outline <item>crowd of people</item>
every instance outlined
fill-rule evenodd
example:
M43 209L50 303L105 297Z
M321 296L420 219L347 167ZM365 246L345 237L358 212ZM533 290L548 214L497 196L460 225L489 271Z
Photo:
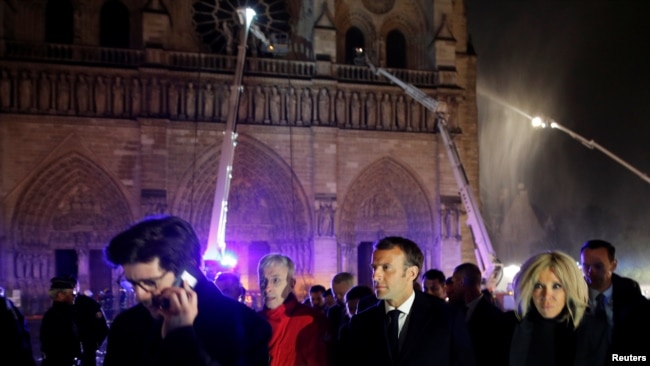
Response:
M269 253L258 262L258 278L263 305L259 311L241 303L246 291L234 274L220 274L213 283L203 274L201 246L193 228L182 218L168 216L145 219L113 237L105 249L106 260L123 271L121 282L133 290L138 304L121 311L108 326L100 303L79 293L76 278L55 276L51 282L52 306L44 315L40 330L41 350L31 350L29 331L19 310L5 297L0 303L0 329L9 334L4 355L19 365L36 365L32 351L42 353L42 366L95 365L95 352L105 342L104 366L153 365L268 365L272 366L399 365L509 365L513 366L584 365L594 366L630 362L650 362L650 344L640 333L650 326L650 301L643 296L637 281L614 274L617 264L615 248L609 241L589 240L580 247L580 268L569 254L559 251L546 251L534 254L523 264L513 283L515 310L504 310L483 285L481 270L473 263L460 263L448 278L438 269L423 270L424 255L418 244L404 237L388 236L374 243L371 262L373 287L356 284L351 272L335 273L327 287L319 284L311 286L308 296L300 302L295 293L295 262L282 253Z

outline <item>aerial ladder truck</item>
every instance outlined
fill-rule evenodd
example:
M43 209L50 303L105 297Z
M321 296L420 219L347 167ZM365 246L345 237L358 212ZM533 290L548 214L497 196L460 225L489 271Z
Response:
M493 292L503 277L503 265L497 257L493 248L463 165L457 148L450 134L447 119L448 115L446 103L437 101L413 85L402 81L384 69L375 67L366 56L365 61L375 75L384 77L403 89L405 93L436 115L437 127L441 137L459 189L459 193L467 214L467 222L473 237L474 249L478 267L482 272L486 287Z

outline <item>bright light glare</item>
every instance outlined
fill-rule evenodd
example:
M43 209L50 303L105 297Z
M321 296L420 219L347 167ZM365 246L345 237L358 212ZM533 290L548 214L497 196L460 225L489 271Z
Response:
M504 277L508 278L509 279L513 279L516 274L520 271L520 266L516 265L509 265L505 267L504 268Z
M208 246L208 247L203 255L203 259L206 260L217 260L219 259L221 255L219 251L216 246Z
M240 23L246 27L247 30L250 26L254 17L256 16L256 12L251 8L237 8L237 10L236 10Z
M251 8L246 8L245 11L247 24L249 24L251 23L253 18L256 16L256 12Z
M232 268L236 266L237 264L237 259L235 255L231 252L225 252L222 257L220 261L220 263L223 267L228 268Z
M533 118L532 117L531 123L534 128L544 128L548 125L546 123L541 117L537 116Z

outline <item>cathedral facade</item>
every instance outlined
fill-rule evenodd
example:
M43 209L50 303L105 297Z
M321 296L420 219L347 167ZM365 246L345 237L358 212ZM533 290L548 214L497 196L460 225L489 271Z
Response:
M327 286L334 272L351 271L360 283L370 284L370 254L373 241L388 235L407 236L419 244L425 253L425 269L437 267L448 273L462 261L475 261L472 241L448 156L436 127L436 116L383 77L375 75L361 56L449 106L448 123L468 177L478 198L478 122L476 96L476 57L469 42L463 0L48 0L3 0L0 5L0 286L17 295L26 314L42 313L48 305L47 290L51 276L72 272L78 276L82 289L119 291L114 280L120 275L103 261L102 249L114 234L146 216L165 214L177 215L191 222L207 247L226 120L234 115L237 136L228 200L226 247L239 258L235 270L250 293L257 291L257 260L268 252L281 252L296 260L299 296L313 283ZM244 59L237 56L243 28L236 9L248 5L257 13L252 23L267 40L248 33ZM242 88L233 85L237 66L243 60ZM240 92L238 105L231 104L232 92Z

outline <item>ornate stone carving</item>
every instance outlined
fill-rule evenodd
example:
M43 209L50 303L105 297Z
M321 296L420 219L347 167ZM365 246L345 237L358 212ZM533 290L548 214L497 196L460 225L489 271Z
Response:
M23 71L21 74L19 85L19 105L22 110L29 110L32 106L32 81L31 76L29 72Z
M95 107L95 111L97 115L102 115L106 113L107 93L107 87L103 76L97 76L95 86L95 93L94 97Z
M318 101L318 118L320 125L329 125L330 113L330 97L327 88L321 88L319 92Z
M2 70L0 77L0 107L7 108L11 107L12 103L11 97L12 95L12 81L10 75L6 70Z
M359 94L355 92L352 96L350 104L351 114L351 123L353 128L357 128L360 126L361 110L361 103L359 98Z
M393 7L395 3L395 0L363 0L362 2L365 8L372 12L376 14L384 14L390 11Z
M212 83L207 83L204 87L203 94L203 109L202 114L206 119L211 120L214 116L214 99L215 97L213 88Z
M336 207L335 197L317 197L316 208L317 230L317 234L322 237L329 237L334 236L334 222Z
M150 84L148 89L149 93L149 113L155 116L159 115L161 112L160 106L161 100L161 96L160 85L157 77L153 77Z
M287 92L287 99L286 103L287 113L286 119L289 124L294 124L296 121L297 98L294 88L289 88Z
M125 89L121 77L117 76L114 81L112 89L112 114L119 115L123 114L124 98Z
M367 95L365 109L366 107L366 124L367 128L372 129L376 128L377 122L377 104L374 93L370 93Z
M86 77L83 73L78 76L76 87L77 111L82 114L88 113L90 109L89 106L89 88Z
M136 117L140 115L141 110L142 106L142 90L140 80L136 78L132 78L131 95L131 110L132 116Z
M49 110L51 106L50 102L51 94L51 86L49 76L46 72L41 72L39 81L38 100L38 108L45 111Z
M254 102L254 118L255 122L262 123L266 118L266 97L262 89L262 86L258 85L255 89Z
M277 87L273 86L271 91L270 102L270 118L272 124L276 124L280 122L281 118L281 113L280 115L282 99Z
M190 81L187 85L185 99L185 114L187 118L192 118L195 116L196 108L196 92L194 88L194 83Z
M304 88L301 97L301 119L304 124L310 124L312 119L312 109L313 107L311 93L309 88Z
M59 75L59 79L57 83L57 95L56 100L57 104L57 108L59 112L68 112L70 108L70 90L69 75L63 73Z

